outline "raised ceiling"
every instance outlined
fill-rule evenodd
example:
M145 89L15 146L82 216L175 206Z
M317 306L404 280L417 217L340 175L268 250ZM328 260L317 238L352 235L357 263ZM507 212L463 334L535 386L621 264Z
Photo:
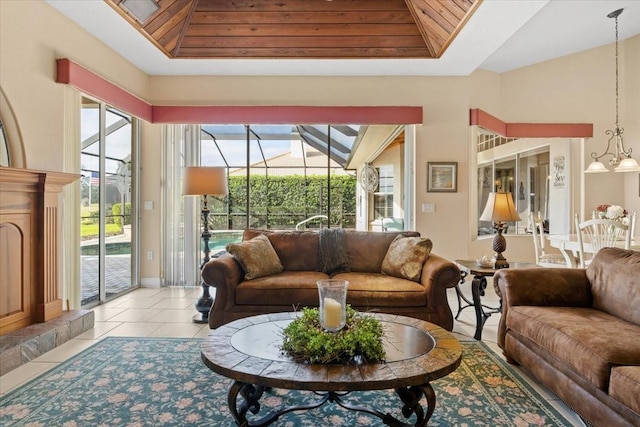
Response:
M640 34L640 0L591 0L587 1L547 0L483 0L440 58L263 58L173 58L166 55L147 37L137 30L111 5L104 1L44 0L78 26L113 50L142 71L152 76L191 76L195 75L238 76L466 76L479 69L500 73L604 45L613 43L615 34L612 20L606 16L615 9L625 8L619 20L620 41Z
M238 0L127 0L131 2L156 1L158 10L141 23L128 10L123 0L104 0L169 58L286 58L290 59L309 58L323 59L368 58L439 58L483 0L279 0L260 1Z

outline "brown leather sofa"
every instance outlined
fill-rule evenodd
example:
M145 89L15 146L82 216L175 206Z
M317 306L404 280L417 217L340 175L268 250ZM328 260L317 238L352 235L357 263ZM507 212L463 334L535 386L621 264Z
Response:
M498 344L510 362L518 363L534 375L579 414L588 423L595 426L640 426L640 252L613 248L606 248L599 251L587 269L571 269L563 268L503 270L494 275L494 282L502 298L503 310L498 333Z
M370 310L413 317L435 323L448 330L453 329L453 318L447 299L446 290L456 285L460 279L460 272L455 264L431 252L423 264L419 282L382 274L381 267L389 246L399 233L408 236L420 236L415 232L372 232L346 231L344 238L349 271L330 275L323 272L319 264L319 233L315 231L273 231L249 229L244 231L243 242L262 233L268 237L284 268L282 272L245 281L243 269L234 256L227 253L211 260L203 267L202 276L204 282L215 289L214 303L209 313L209 324L212 329L234 320L258 314L291 311L318 305L317 281L331 277L349 281L347 303L357 310Z

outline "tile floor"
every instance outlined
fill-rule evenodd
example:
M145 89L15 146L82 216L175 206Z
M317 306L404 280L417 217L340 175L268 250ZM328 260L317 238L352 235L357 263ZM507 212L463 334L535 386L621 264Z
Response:
M200 294L200 288L168 288L158 289L142 288L95 308L95 324L94 328L24 365L0 377L0 396L6 393L55 366L107 336L205 337L209 331L208 326L192 323L192 317L196 312L193 306L195 300ZM520 370L524 378L545 398L577 426L585 426L578 416L553 394L544 387L540 385L525 372ZM462 313L458 321L454 321L454 334L461 340L473 339L475 331L475 316L472 308L467 308ZM497 354L502 355L496 343L496 337L499 314L495 314L487 320L483 333L483 340ZM490 306L497 305L498 299L493 290L493 286L490 282L483 302ZM457 311L457 302L454 289L449 289L449 300L454 316ZM471 299L469 281L463 287L463 292Z

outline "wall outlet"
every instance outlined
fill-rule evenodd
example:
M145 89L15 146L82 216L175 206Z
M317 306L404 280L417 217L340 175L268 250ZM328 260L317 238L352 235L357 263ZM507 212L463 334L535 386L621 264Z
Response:
M154 255L153 251L148 251L147 254L147 260L153 260Z

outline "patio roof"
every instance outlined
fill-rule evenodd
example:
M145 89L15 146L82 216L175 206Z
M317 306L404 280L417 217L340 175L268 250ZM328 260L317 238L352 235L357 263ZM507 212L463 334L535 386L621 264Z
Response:
M234 168L243 168L248 163L257 167L261 164L265 167L276 167L273 161L267 161L287 153L299 153L299 167L313 167L319 160L313 158L312 152L329 154L331 161L341 168L346 168L358 143L361 131L367 127L358 125L230 125L202 125L201 130L205 135L202 139L211 139L212 145L203 150L203 163ZM293 167L293 162L289 161L286 167ZM247 139L249 139L249 152L247 153ZM326 162L321 166L326 168ZM306 155L302 156L303 151Z

